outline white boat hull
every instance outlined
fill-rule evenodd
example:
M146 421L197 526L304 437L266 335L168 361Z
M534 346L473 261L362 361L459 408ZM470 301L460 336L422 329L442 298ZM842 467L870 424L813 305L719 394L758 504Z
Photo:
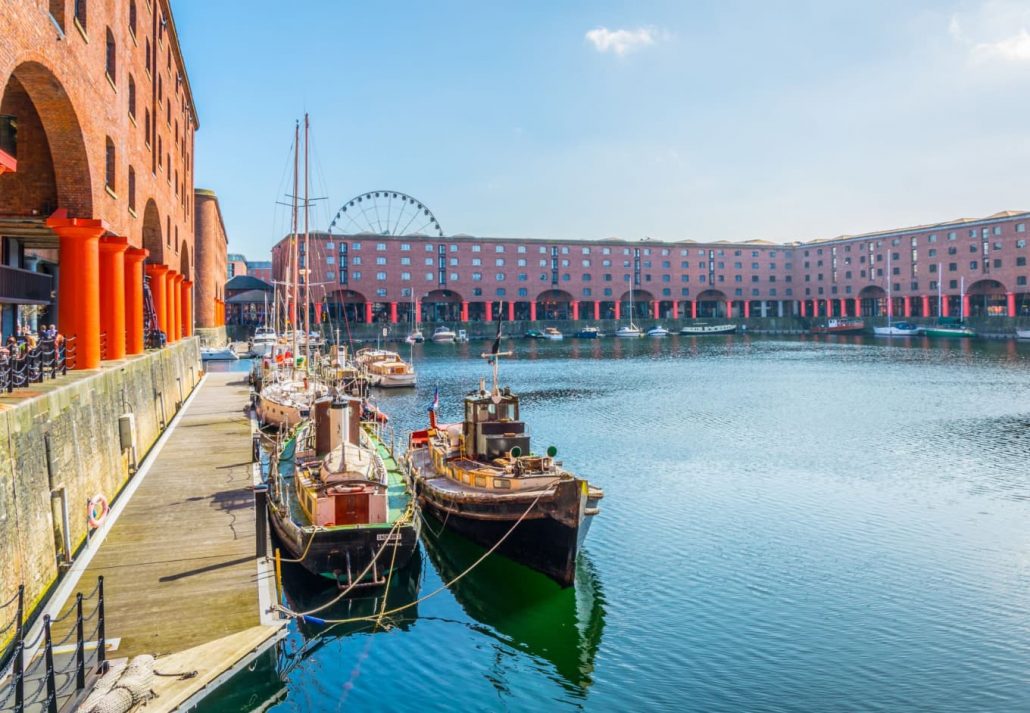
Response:
M382 375L375 375L371 377L371 381L372 385L380 388L408 388L415 387L417 383L416 374L410 374Z
M921 328L911 329L901 329L891 326L893 327L873 327L875 336L916 336L920 334L922 330Z
M712 325L686 326L681 328L680 334L685 335L697 335L720 334L734 332L737 327L732 323L727 325Z
M435 343L455 343L456 337L453 333L448 335L434 335L431 340Z
M223 349L201 349L201 358L205 361L231 361L239 359L238 355L233 351L231 347L227 347Z
M1030 330L1016 330L1016 339L1024 341L1030 341Z

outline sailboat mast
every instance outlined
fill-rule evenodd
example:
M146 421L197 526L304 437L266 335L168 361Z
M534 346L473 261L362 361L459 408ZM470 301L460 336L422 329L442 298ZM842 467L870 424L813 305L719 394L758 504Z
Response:
M310 326L310 277L312 273L310 264L311 256L309 248L309 120L307 112L305 118L304 163L304 246L305 262L304 299L303 309L304 313L305 335L304 343L305 347L305 366L307 366L310 356L310 348L309 344L311 331Z
M288 313L290 318L293 338L292 343L292 353L296 358L297 352L297 336L298 284L299 278L298 255L298 193L299 171L299 121L295 125L295 140L293 185L291 252L292 265L291 308Z
M887 270L887 305L888 327L891 327L893 310L892 291L892 278L891 257L891 253L888 251Z

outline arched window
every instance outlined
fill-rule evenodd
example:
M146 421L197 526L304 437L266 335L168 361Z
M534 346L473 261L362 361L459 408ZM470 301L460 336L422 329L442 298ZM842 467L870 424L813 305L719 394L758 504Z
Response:
M130 0L129 9L129 28L133 35L136 36L137 20L137 9L135 0Z
M151 119L150 110L146 108L145 113L145 125L144 129L145 135L145 143L148 148L151 146L151 138L150 131Z
M136 192L135 177L135 172L133 167L129 165L128 174L128 205L130 210L135 211L136 203L135 196Z
M116 48L113 34L109 27L106 31L106 70L108 75L112 82L116 80Z
M74 16L80 27L85 31L87 28L87 4L86 0L74 0Z
M151 39L147 38L145 44L146 51L145 54L145 64L147 72L150 73L152 72L151 61L151 45L150 40Z
M116 185L116 156L114 143L110 137L106 137L106 154L105 181L107 188L114 192Z
M133 76L130 74L128 82L128 111L130 116L134 118L136 117L136 87Z

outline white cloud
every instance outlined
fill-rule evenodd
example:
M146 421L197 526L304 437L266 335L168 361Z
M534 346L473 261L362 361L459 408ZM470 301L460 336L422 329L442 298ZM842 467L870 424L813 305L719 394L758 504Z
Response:
M599 52L604 53L611 52L619 56L624 56L639 49L653 45L662 37L662 33L652 28L621 29L611 30L605 27L599 27L586 32L585 37L595 48Z
M977 61L1030 62L1030 33L1023 22L1027 21L1026 8L1020 8L1016 11L1005 3L988 3L981 7L979 13L971 17L973 28L972 36L966 32L962 22L957 14L951 16L948 26L948 34L957 42L967 48L971 58ZM1010 34L1012 26L1019 24L1019 29L1014 34Z

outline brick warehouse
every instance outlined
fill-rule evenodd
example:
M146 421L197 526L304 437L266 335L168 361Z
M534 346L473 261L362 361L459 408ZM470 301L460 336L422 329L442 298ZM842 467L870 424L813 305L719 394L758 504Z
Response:
M198 271L195 233L194 140L198 119L168 0L33 0L0 7L0 180L0 232L3 242L0 288L5 336L19 322L56 321L61 332L77 338L80 368L94 368L102 358L117 358L142 351L142 274L149 275L159 322L171 342L193 333L194 284L217 296L224 274ZM202 309L198 326L215 327L218 310Z
M641 319L863 316L925 317L1024 317L1030 315L1030 298L1027 235L1030 213L1007 211L981 219L966 219L874 233L795 243L663 241L510 239L463 236L446 237L314 234L309 255L300 257L300 275L309 274L317 319L326 314L359 322L410 322L414 305L421 321L620 319L628 315L630 279L634 284L634 314ZM284 280L289 250L289 235L273 247L273 273L278 282Z

